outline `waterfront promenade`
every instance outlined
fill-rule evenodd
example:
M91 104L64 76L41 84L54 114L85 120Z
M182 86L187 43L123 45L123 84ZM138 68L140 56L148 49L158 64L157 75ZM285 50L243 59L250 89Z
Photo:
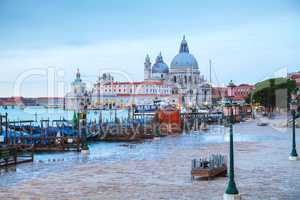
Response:
M227 153L228 145L224 130L218 127L213 127L210 132L163 138L138 144L122 145L125 143L97 143L91 145L91 154L86 157L80 154L71 152L60 154L38 154L34 163L17 166L16 170L1 175L0 184L0 199L102 199L106 200L131 199L181 199L205 199L210 200L221 199L225 189L227 178L219 178L209 181L192 181L190 175L191 159L212 153ZM274 129L270 127L257 127L254 121L235 125L235 140L238 141L235 146L236 182L243 199L249 199L257 200L261 199L296 200L300 198L300 187L299 183L300 171L300 162L293 162L288 160L291 146L291 132L287 129ZM299 136L300 130L296 130Z

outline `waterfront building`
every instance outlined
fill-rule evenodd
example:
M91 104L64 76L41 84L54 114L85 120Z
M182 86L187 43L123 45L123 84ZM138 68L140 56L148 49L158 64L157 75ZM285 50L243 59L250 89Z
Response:
M231 97L234 100L238 102L244 103L246 99L246 98L250 96L252 91L256 88L255 87L254 85L246 84L235 85L232 80L231 80L228 86L227 87L227 96Z
M180 45L178 54L173 58L169 67L164 60L162 53L159 53L152 65L149 55L146 56L144 64L144 80L137 82L119 82L114 80L113 76L108 73L101 74L91 90L87 90L85 85L81 80L79 71L77 72L75 81L72 84L72 91L66 95L65 104L67 109L75 109L80 101L81 96L85 93L89 93L91 100L91 106L95 108L119 108L128 107L134 105L152 105L156 102L161 102L173 104L180 108L182 107L189 108L193 107L197 108L211 104L212 87L204 78L199 69L198 63L195 57L190 53L187 41L184 37Z
M62 97L39 97L35 98L21 97L2 97L4 98L0 98L0 106L6 106L4 107L10 106L14 107L15 106L19 107L36 106L42 106L46 108L63 108L64 104L64 98Z
M179 48L179 53L171 60L170 69L164 61L161 52L157 57L155 63L151 66L150 58L147 54L144 65L144 81L155 80L161 80L167 83L172 83L173 87L171 90L181 98L180 100L181 106L186 107L199 107L211 104L212 88L210 84L205 80L203 75L201 75L199 68L198 63L195 57L190 53L187 41L184 36Z
M205 80L203 75L200 74L198 63L195 57L191 53L190 55L188 44L184 37L180 45L179 52L173 59L171 63L170 70L169 80L177 84L182 97L182 104L186 107L192 107L204 105L211 104L211 87Z
M218 105L222 104L224 99L227 95L227 89L228 91L227 87L212 87L212 104L215 105L220 104Z
M31 106L35 106L36 104L36 99L34 98L25 98L21 96L17 97L4 97L0 98L0 105L3 106L16 106L20 107Z
M252 108L251 104L246 103L246 99L251 95L251 93L255 88L255 86L247 84L245 84L235 85L232 80L231 80L227 87L227 93L223 100L224 105L229 104L235 105L232 107L234 108L233 113L235 121L239 121L244 118L251 118L252 116Z
M212 102L214 105L218 104L222 104L230 98L234 103L243 104L244 104L246 100L251 94L255 87L254 85L246 84L235 85L232 80L230 82L227 86L223 87L217 86L212 88Z
M94 86L92 93L92 104L94 107L111 108L122 108L129 107L133 105L153 105L155 101L160 101L174 104L178 104L178 99L177 95L172 95L172 86L168 83L162 80L152 80L137 82L124 82L104 81L100 77L99 80Z
M86 85L82 80L81 77L81 73L80 75L79 69L77 69L76 76L75 80L72 82L71 87L71 91L65 95L65 109L72 110L76 110L78 111L82 102L85 101L85 98L88 98L88 101L90 101L90 92L87 90Z

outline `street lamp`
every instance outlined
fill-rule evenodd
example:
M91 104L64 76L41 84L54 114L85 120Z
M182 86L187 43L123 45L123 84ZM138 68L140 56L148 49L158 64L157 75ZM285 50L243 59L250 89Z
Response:
M234 178L234 158L233 139L233 125L234 121L233 118L233 108L232 101L229 102L231 103L226 103L224 106L224 115L227 119L229 124L230 134L230 141L229 146L230 144L229 155L229 178L226 190L225 191L223 198L225 200L240 200L241 198L238 191Z
M79 134L81 138L82 147L81 150L82 153L87 154L89 153L89 148L87 142L87 138L86 133L87 135L87 112L89 101L87 92L85 92L81 101L80 106L80 111L78 119L79 119Z
M294 92L291 96L290 111L291 109L292 117L292 135L293 133L292 140L292 150L289 157L289 160L298 160L298 155L296 149L296 142L295 129L295 125L296 113L298 109L297 96L296 92L295 94Z

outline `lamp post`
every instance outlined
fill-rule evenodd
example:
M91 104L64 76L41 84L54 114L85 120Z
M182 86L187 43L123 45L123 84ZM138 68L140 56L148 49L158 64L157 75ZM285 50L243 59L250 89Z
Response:
M86 137L87 131L87 110L89 102L88 96L87 92L85 92L82 100L80 104L80 111L78 119L79 119L79 132L81 139L81 144L82 142L81 148L81 152L85 154L88 154L89 152L89 148L87 142L87 135Z
M229 155L229 171L228 175L229 177L227 187L224 194L223 199L226 200L240 200L241 198L234 179L234 158L233 139L233 121L234 123L233 116L233 110L232 101L230 101L230 103L225 104L224 107L224 115L227 119L229 123L230 135L230 141L229 146L230 144Z
M295 127L295 123L296 113L298 109L297 98L296 92L291 95L292 99L291 97L290 109L292 114L292 150L289 157L289 160L298 160L298 155L296 149L296 144Z

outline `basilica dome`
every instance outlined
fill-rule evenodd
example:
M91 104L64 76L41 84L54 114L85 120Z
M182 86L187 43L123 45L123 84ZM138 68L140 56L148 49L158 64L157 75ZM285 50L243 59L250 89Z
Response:
M161 53L157 56L157 57L155 62L152 67L152 73L167 73L169 72L169 68L167 64L165 63L164 63Z
M185 39L185 37L184 36L180 46L179 54L176 55L173 59L171 63L171 68L187 68L198 69L198 65L197 61L193 55L189 53L189 50L187 42Z

